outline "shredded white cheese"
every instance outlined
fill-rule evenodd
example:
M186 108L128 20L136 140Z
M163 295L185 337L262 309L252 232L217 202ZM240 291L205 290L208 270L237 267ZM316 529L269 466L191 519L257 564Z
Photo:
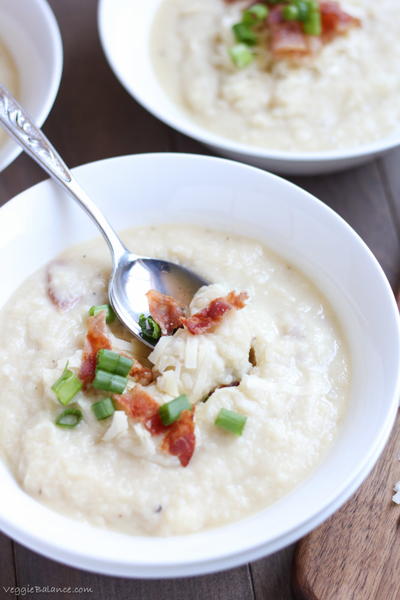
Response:
M110 426L105 433L102 439L107 442L112 440L119 435L127 431L128 429L128 417L124 411L115 411L113 415L112 422Z

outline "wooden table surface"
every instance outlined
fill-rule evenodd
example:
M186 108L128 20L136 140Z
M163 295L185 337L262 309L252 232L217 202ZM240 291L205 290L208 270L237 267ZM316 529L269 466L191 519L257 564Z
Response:
M122 88L107 65L99 43L96 20L97 0L49 0L60 25L64 46L64 72L58 96L44 129L70 167L116 155L158 151L177 151L210 154L207 149L172 130L147 113ZM290 574L293 546L259 561L225 572L193 578L157 581L105 577L70 568L41 557L0 534L0 599L13 597L7 587L18 586L87 586L93 591L84 593L36 592L25 594L30 598L80 598L89 597L101 600L287 600L293 599L290 583ZM314 194L344 217L364 239L379 260L392 285L397 285L400 269L400 151L396 150L362 167L338 174L317 177L291 178L294 182ZM21 191L45 178L44 173L26 156L22 155L0 175L0 205Z

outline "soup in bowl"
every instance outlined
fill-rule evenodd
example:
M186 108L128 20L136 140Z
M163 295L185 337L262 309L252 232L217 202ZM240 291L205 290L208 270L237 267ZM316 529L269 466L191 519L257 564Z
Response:
M176 261L196 270L211 283L196 293L189 307L175 305L173 299L152 293L143 306L143 335L152 336L156 346L149 355L112 317L106 293L110 265L104 241L90 241L96 231L77 206L49 181L32 188L2 207L2 277L9 284L0 297L3 340L0 376L2 380L0 444L3 458L1 476L5 499L0 518L3 530L35 550L67 563L106 573L147 577L193 574L226 568L272 552L309 531L345 501L371 469L389 434L397 407L399 327L395 301L384 274L364 243L340 217L302 190L274 176L243 165L209 157L165 154L121 157L78 168L76 174L117 229L134 228L122 235L133 251ZM33 209L44 215L34 231L30 227Z

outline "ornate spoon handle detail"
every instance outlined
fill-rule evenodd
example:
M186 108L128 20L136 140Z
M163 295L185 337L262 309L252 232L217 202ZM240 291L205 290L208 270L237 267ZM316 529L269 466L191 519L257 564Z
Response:
M39 129L34 125L32 121L22 108L15 100L5 87L0 85L0 121L10 134L19 144L23 146L24 150L42 166L51 176L56 177L64 182L71 182L71 177L67 167L51 144Z
M36 127L20 105L6 88L0 85L0 123L16 141L57 183L61 185L85 211L95 223L107 241L113 257L114 265L121 256L125 254L127 250L107 220L99 209L77 182L55 149L40 129Z

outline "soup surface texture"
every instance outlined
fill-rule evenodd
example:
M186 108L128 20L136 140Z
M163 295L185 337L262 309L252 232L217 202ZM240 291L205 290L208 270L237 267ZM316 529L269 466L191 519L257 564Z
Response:
M232 26L240 21L243 9L250 5L247 0L228 3L224 0L163 0L153 27L151 47L154 67L162 85L170 96L200 125L216 133L243 143L275 150L306 152L351 148L380 139L399 129L400 115L400 43L400 2L393 0L342 0L339 5L348 13L361 21L360 25L326 43L314 55L276 60L266 44L255 47L255 61L244 68L236 68L227 52L235 43Z
M98 421L90 406L105 394L89 388L73 398L83 412L83 420L73 429L62 429L54 423L63 408L51 388L66 366L77 375L81 366L90 306L106 304L110 262L105 242L98 240L72 248L29 278L14 294L1 312L2 343L0 349L0 445L2 454L24 490L53 509L92 524L132 534L159 535L187 534L238 520L273 503L305 479L322 460L336 436L346 409L350 372L345 343L329 304L308 278L255 240L194 226L172 225L133 229L121 236L134 252L168 259L192 268L213 284L200 289L191 302L189 314L197 313L232 290L249 294L242 308L228 311L214 329L194 336L184 327L162 337L150 355L142 343L134 340L116 320L106 327L113 350L132 355L153 370L153 381L130 382L131 389L143 390L161 405L185 393L193 408L195 447L187 466L162 446L163 435L153 435L141 420L127 415L120 403L112 416ZM236 435L214 424L221 407L247 417L242 435Z

